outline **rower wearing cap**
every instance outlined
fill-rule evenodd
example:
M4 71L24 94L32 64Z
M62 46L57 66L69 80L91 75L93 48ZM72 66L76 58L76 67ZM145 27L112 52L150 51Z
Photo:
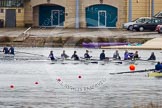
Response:
M85 59L89 59L93 56L91 56L87 53L90 51L86 50L86 54L85 52L84 57Z
M62 54L61 55L62 60L63 59L67 59L69 57L65 52L65 51L64 49Z
M55 60L54 56L53 51L50 51L49 58L52 60L50 61L54 61Z
M78 52L74 51L74 53L71 58L71 59L78 60L79 60L79 58L77 54L76 53Z

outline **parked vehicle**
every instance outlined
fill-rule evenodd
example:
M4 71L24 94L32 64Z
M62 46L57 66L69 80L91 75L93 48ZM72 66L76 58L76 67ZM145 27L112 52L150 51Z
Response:
M123 24L123 28L129 30L133 30L133 24L137 24L140 23L140 24L148 21L152 18L149 17L141 17L134 20L135 21L128 22Z
M133 26L133 30L140 31L148 30L151 31L155 31L157 25L162 24L162 19L154 18L151 19L147 22L140 24L134 24Z
M162 33L162 25L157 25L156 30L158 33Z

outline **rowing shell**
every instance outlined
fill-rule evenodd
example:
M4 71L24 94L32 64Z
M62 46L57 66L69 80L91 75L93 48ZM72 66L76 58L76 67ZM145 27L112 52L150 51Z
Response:
M42 57L30 56L17 55L5 54L0 54L0 60L22 60L26 61L31 60L44 60L49 59L44 57L43 59Z
M87 64L91 64L89 63L94 64L102 64L102 65L110 63L115 63L122 64L122 62L120 61L107 61L93 60L84 60L86 59L82 60L75 60L68 59L64 60L56 60L52 61L51 65L52 64L58 64L56 63L66 64L70 64L68 63L75 64L81 64L79 63Z
M162 77L162 72L150 72L149 74L148 72L148 77Z

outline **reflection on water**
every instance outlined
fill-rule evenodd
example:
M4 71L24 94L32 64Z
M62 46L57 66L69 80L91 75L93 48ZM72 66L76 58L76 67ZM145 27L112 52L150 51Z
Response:
M151 78L147 77L147 73L135 73L115 75L111 75L108 73L112 73L125 71L129 71L129 63L125 63L121 64L111 63L103 65L99 64L74 64L70 63L66 64L51 64L44 56L43 58L36 56L40 59L37 61L33 60L0 60L0 108L130 108L137 105L149 104L151 102L158 104L161 104L162 100L162 88L161 86L162 82L162 78ZM37 54L48 56L49 51L53 49L55 56L59 57L63 49L43 48L16 48L16 50ZM149 62L140 62L136 63L136 70L149 69L154 68L154 64ZM66 49L66 54L72 55L73 51L77 50L80 57L85 53L85 49ZM144 59L147 59L150 55L151 51L139 51L140 56ZM100 54L101 50L97 49L91 49L91 54L94 58L98 58L99 53ZM106 56L112 56L114 50L106 50ZM161 61L161 56L160 51L155 51L158 60ZM125 50L121 50L119 55L123 55L124 51ZM13 89L10 88L10 85L14 85ZM23 54L19 54L19 55L23 56ZM36 81L39 84L35 84Z

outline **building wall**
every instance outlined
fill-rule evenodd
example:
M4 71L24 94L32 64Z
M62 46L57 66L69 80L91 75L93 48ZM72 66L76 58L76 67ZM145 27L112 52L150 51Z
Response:
M4 21L4 27L5 25L5 19L6 9L16 9L16 27L23 27L24 25L24 8L0 8L1 9L5 10L4 11L3 13L0 13L0 19L3 19ZM20 13L18 12L20 9L21 12Z
M25 23L32 23L34 27L35 26L39 26L39 5L55 5L53 4L58 5L65 7L65 15L66 13L65 18L64 27L67 28L74 28L75 26L75 0L50 0L50 2L47 2L47 0L40 0L38 3L38 0L31 0L31 2L29 2L29 1L25 3Z
M125 1L121 0L114 0L112 3L112 0L103 0L103 3L101 4L105 4L113 6L117 8L118 8L118 21L116 26L119 27L121 27L122 23L124 22L126 17L126 14L125 9L126 11L125 7L126 5ZM86 16L85 9L85 8L95 4L100 4L100 0L92 0L94 1L90 0L82 0L80 4L80 22L81 20L80 25L82 28L86 28L86 20L85 16L86 18L85 14Z
M2 8L0 8L0 11L2 9L3 11L3 13L0 12L0 19L5 20L5 10L6 9Z
M28 0L26 1L24 1L24 15L25 13L24 20L25 26L28 25L34 24L33 23L33 11L31 6L31 2Z
M76 0L50 0L50 2L47 2L47 0L25 0L24 3L24 8L13 8L16 9L16 25L17 27L26 25L27 24L31 24L34 26L39 26L39 5L43 5L41 4L48 5L52 5L54 4L59 5L65 7L65 18L64 27L67 28L75 28L76 12ZM132 1L132 20L133 20L140 17L151 17L152 15L151 10L152 12L152 0L138 0L140 2L137 2L137 0L133 0ZM112 0L103 0L103 4L105 4L113 6L117 8L118 8L118 20L116 24L117 28L121 28L123 23L128 21L128 14L129 0L114 0L112 3ZM86 28L86 7L97 4L100 4L100 0L80 0L80 13L79 11L80 19L80 28ZM159 13L157 12L162 11L162 0L154 0L155 3L154 8L154 14ZM7 8L3 8L1 7L0 9L4 9L4 13L0 13L0 19L6 20L5 19L5 9L9 9ZM21 13L18 13L18 9L21 9Z
M162 11L162 0L154 0L155 2L154 8L155 8L154 14L159 13L157 12Z
M152 0L139 0L139 2L136 1L138 0L132 0L132 20L133 20L140 17L152 17L153 16L151 10L152 12L152 7L153 3L152 5ZM159 13L157 12L162 11L162 0L154 0L154 14ZM127 4L130 4L128 2L127 0Z
M151 7L150 9L151 4L151 0L139 0L139 2L136 1L138 0L132 0L132 20L133 20L140 17L151 17Z
M75 20L76 14L76 0L63 0L66 1L65 10L65 14L66 12L65 16L65 20L64 27L67 28L75 28L75 22L76 18Z

